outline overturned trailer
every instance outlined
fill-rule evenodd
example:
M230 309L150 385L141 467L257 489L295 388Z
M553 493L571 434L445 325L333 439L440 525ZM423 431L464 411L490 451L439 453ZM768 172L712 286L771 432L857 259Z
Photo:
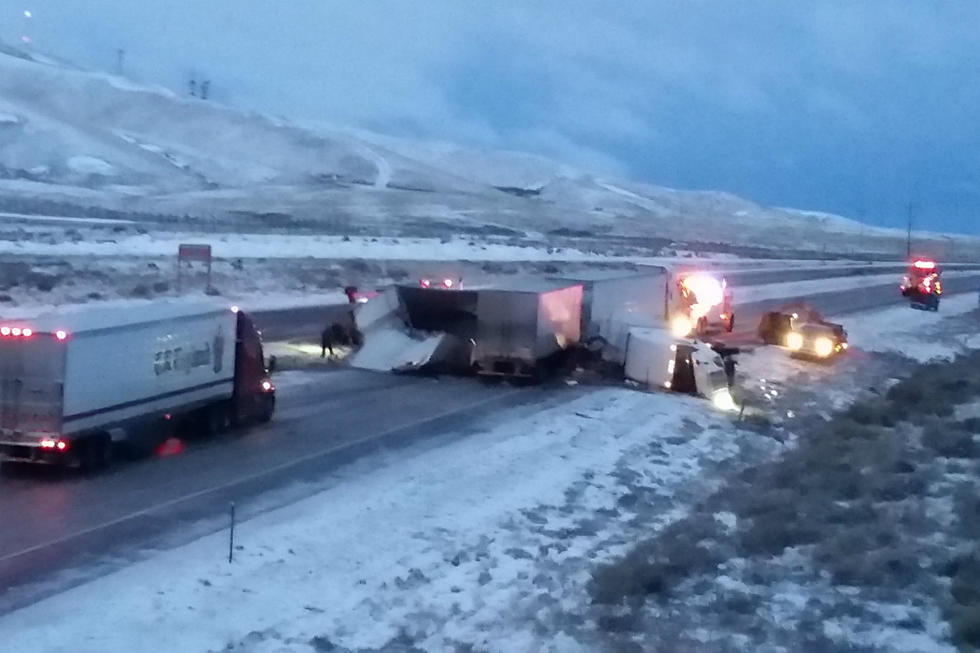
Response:
M711 400L715 406L723 410L731 410L736 407L730 389L734 379L734 364L730 357L726 359L705 343L694 340L678 338L665 329L653 328L633 328L629 330L624 371L627 378L640 383L650 389L659 389L705 397Z

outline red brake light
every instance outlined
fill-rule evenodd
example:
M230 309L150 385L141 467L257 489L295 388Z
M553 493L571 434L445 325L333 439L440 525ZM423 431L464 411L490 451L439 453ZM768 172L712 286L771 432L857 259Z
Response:
M445 288L450 289L453 287L453 280L448 278L443 280L443 285Z
M930 270L936 267L935 261L923 260L918 260L913 263L915 268L920 269L926 269Z
M18 327L12 327L10 331L11 335L17 337L21 336L21 329Z
M44 439L40 441L40 447L46 449L52 449L56 447L56 442L52 439Z
M429 288L431 285L431 281L428 279L422 279L420 282L421 287L424 288Z
M33 333L32 329L28 328L24 328L22 331L22 336L27 338L32 337Z
M59 451L63 451L67 449L67 443L64 441L58 441L55 446Z
M56 331L55 336L57 340L61 341L65 340L68 336L67 332L63 330L60 330Z
M11 328L7 326L2 326L4 327L0 327L0 335L5 336L9 336L11 333Z

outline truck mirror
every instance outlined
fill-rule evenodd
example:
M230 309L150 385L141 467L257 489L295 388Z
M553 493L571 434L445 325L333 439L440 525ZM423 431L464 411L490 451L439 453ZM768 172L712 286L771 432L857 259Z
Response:
M271 375L275 371L277 364L277 358L275 355L269 356L267 368L267 373Z

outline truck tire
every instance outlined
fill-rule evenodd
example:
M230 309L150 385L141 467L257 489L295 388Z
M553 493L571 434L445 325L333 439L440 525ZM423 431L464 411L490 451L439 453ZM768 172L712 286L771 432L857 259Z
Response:
M218 435L226 432L230 429L232 424L230 407L227 402L221 402L212 405L207 408L206 415L206 424L208 435Z
M110 466L111 462L111 439L106 435L102 434L88 437L80 441L79 461L82 471L89 472L99 471Z
M257 419L261 423L268 423L272 418L275 408L275 396L268 396L264 402L264 406Z

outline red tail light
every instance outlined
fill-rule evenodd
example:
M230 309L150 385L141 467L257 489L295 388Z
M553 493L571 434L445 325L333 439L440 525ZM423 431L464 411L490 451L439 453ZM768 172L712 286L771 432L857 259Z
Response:
M66 331L62 330L59 330L55 332L55 337L60 341L67 339L68 335Z
M431 285L431 281L428 279L424 279L420 280L420 286L423 288L429 288Z
M46 438L41 440L39 444L42 449L55 450L62 452L66 451L68 449L69 445L67 441L50 438Z
M445 288L450 289L453 287L453 280L448 278L443 280L443 284L442 284Z
M30 338L35 334L31 328L5 325L0 327L0 336L5 337L23 337Z

